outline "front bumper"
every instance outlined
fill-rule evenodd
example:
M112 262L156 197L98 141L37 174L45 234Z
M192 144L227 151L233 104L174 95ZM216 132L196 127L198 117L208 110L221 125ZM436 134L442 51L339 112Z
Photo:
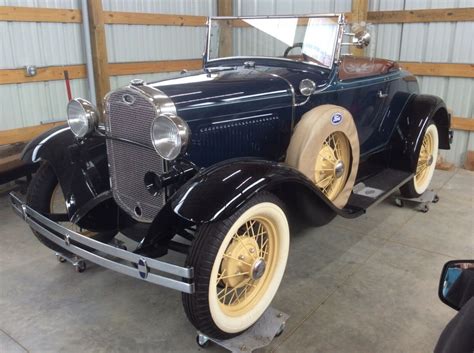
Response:
M101 266L132 277L187 293L194 293L193 272L193 268L189 267L181 267L176 265L139 255L132 252L115 247L84 236L69 229L49 219L28 206L14 193L10 193L10 200L13 210L21 217L37 232L66 251ZM158 270L161 274L154 273ZM175 278L167 277L174 276ZM169 276L160 275L164 274Z

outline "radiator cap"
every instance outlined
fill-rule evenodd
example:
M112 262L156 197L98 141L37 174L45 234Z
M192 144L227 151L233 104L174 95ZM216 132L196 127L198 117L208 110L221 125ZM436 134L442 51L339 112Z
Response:
M134 86L143 86L145 83L146 82L142 79L132 79L130 82L131 85Z

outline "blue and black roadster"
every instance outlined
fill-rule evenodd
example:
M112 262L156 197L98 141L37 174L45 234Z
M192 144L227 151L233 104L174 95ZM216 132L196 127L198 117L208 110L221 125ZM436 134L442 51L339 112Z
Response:
M406 197L418 197L426 191L433 176L438 150L450 148L450 116L443 101L438 97L420 94L416 78L391 60L357 57L345 54L349 46L365 47L371 38L360 26L349 32L343 15L316 15L312 16L218 17L209 19L207 42L201 71L182 73L171 79L150 83L135 79L127 86L107 93L102 113L84 99L73 99L68 106L68 125L56 128L38 137L25 148L23 160L41 165L30 184L26 200L11 194L12 206L28 223L40 241L58 253L59 259L72 261L81 272L86 260L133 277L181 291L184 308L190 321L203 334L220 339L235 336L253 325L266 310L276 293L285 271L290 240L287 212L299 214L315 226L326 224L337 215L348 218L357 217L399 188ZM184 264L177 265L158 259L171 251L185 254ZM136 242L134 250L127 250L115 238L118 232Z

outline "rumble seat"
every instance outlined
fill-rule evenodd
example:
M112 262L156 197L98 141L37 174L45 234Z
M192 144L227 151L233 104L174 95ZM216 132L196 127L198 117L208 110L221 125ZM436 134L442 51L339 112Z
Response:
M347 80L366 77L386 74L392 71L399 69L399 64L391 60L372 58L360 57L344 56L341 62L339 72L339 78L342 80Z

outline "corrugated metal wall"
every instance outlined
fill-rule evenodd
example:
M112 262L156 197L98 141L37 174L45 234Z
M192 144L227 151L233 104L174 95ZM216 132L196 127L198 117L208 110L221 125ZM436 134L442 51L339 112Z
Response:
M85 57L81 24L6 22L0 22L0 69L16 69L26 65L47 66L85 64ZM118 62L179 59L195 59L201 57L205 43L205 28L170 26L106 25L106 34L109 62ZM16 128L65 119L67 99L64 81L44 82L0 85L0 130ZM216 14L215 0L103 0L104 10L119 11L199 15L207 16ZM19 6L59 8L80 8L80 0L0 0L0 6ZM111 77L112 88L128 83L133 77L140 77L149 81L163 78L172 74L164 74ZM71 80L73 95L89 98L88 86L85 79Z
M474 63L474 42L472 37L474 33L474 22L442 22L440 23L383 24L370 26L375 41L367 51L379 57L402 61L460 63ZM251 15L326 13L331 12L351 12L351 0L320 0L316 1L306 0L267 0L263 1L251 0L237 0L234 6L235 13L242 16ZM473 118L474 110L474 79L431 77L418 77L421 93L434 94L443 98L455 116ZM369 11L407 10L416 9L474 7L474 0L369 0ZM467 150L474 150L474 133L456 130L454 142L450 151L442 151L441 155L457 165L462 165Z
M80 64L85 62L83 47L82 31L79 24L39 23L15 22L0 22L0 69L14 69L29 65L43 66ZM64 82L60 81L0 85L0 130L32 125L64 118L67 99ZM79 0L0 0L0 6L22 6L60 8L77 8ZM85 79L71 81L72 91L77 95L87 95L87 84Z
M151 26L140 25L106 25L106 34L108 49L108 58L110 63L141 61L191 59L201 58L204 50L207 29L203 27ZM183 0L179 1L171 0L103 0L104 10L113 11L161 13L168 14L178 14L208 16L216 15L217 11L215 0ZM173 73L119 76L111 78L111 87L115 88L126 84L132 79L138 77L150 81L161 79L171 76Z

